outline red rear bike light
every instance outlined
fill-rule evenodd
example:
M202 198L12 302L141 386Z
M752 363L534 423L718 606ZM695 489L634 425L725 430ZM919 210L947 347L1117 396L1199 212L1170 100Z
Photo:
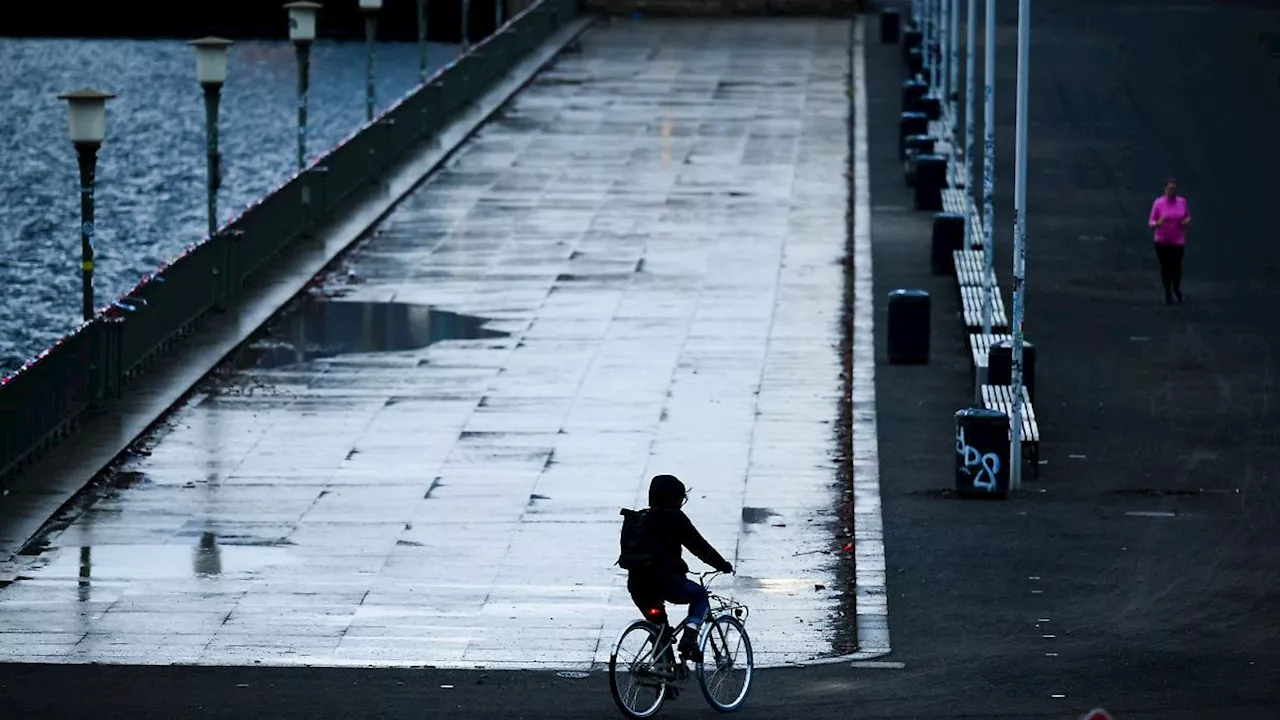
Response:
M648 616L658 616L662 612L660 608L652 608L647 611Z

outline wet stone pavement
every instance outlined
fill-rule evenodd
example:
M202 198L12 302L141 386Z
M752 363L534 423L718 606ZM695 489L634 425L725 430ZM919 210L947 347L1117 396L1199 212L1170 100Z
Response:
M36 553L4 566L0 594L0 659L29 661L230 664L401 665L586 668L605 660L616 633L637 614L616 566L620 507L642 506L652 474L674 472L694 489L685 511L740 572L715 586L749 604L758 664L781 664L831 654L841 608L836 589L836 421L840 388L839 327L846 202L848 25L840 22L767 20L704 23L621 22L589 31L580 54L564 55L428 183L391 214L317 297L276 322L179 411L96 500L64 518Z

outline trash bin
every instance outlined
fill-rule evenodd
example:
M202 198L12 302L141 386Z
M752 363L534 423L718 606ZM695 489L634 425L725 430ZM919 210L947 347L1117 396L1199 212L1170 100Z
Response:
M929 121L937 120L941 117L942 107L941 99L938 97L922 97L919 103L919 112L923 112Z
M917 157L916 180L914 191L914 200L915 208L919 210L943 210L942 191L946 186L947 161L945 157L935 154L928 154Z
M906 187L911 188L915 187L918 160L921 155L933 154L935 146L935 139L927 135L911 135L906 138L906 156L903 162L904 180Z
M882 43L889 44L895 44L899 41L900 25L900 14L898 10L894 9L885 9L881 11L880 20L880 38Z
M904 64L910 65L912 50L920 51L923 41L923 32L919 29L911 29L903 31L902 36L902 57Z
M955 269L953 252L964 248L964 215L950 212L940 212L935 214L932 228L931 267L933 275L955 275Z
M930 320L931 301L927 291L913 289L896 289L889 294L888 305L887 347L889 362L893 364L928 364L930 347Z
M960 410L955 414L956 436L956 452L955 481L957 493L962 497L988 496L993 497L1006 497L1009 490L1009 458L1010 454L1009 419L1004 412L974 406Z
M928 135L928 119L923 113L915 112L902 112L900 116L900 126L899 141L900 159L906 159L906 138L912 135Z
M992 344L988 354L988 384L995 385L1012 385L1012 359L1013 343L1011 339ZM1023 384L1027 391L1029 400L1034 401L1036 358L1035 346L1023 338Z
M914 77L903 82L902 87L902 110L909 112L920 112L922 109L919 102L924 98L928 90L928 84L924 79Z
M920 47L910 49L907 53L907 59L906 63L909 74L913 75L917 75L922 73L925 68L923 51Z

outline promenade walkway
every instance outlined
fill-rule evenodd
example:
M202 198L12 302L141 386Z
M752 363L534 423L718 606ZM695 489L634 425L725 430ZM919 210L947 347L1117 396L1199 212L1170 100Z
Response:
M783 664L836 653L841 606L836 425L841 389L839 342L846 232L849 23L771 19L706 22L619 21L595 27L456 154L445 169L406 199L338 269L171 415L106 492L66 514L34 554L7 564L0 593L0 659L29 661L222 664L403 665L587 668L606 659L611 639L635 613L615 561L620 507L643 505L649 476L674 472L694 488L686 511L740 571L719 584L750 605L758 664Z

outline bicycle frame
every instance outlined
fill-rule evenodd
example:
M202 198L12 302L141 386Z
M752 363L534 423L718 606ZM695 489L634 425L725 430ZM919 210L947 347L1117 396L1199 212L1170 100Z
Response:
M698 574L698 582L708 593L711 603L703 618L699 630L699 646L703 644L703 637L714 625L713 618L728 613L744 624L749 616L749 607L735 600L709 591L711 582L722 573L718 571L709 571ZM651 664L655 669L664 663L668 652L674 661L677 633L673 631L664 643L656 644L651 655ZM649 615L656 615L661 608L656 608L645 614L645 619L658 630L659 637L663 637L662 630L666 627L673 627L669 623L660 624L650 619ZM678 680L675 671L669 674L654 671L666 681ZM682 667L684 662L672 663L677 667ZM721 642L728 641L722 634L720 638Z
M735 600L709 591L711 582L722 573L718 571L708 571L698 575L698 583L708 591L710 605L702 620L699 630L698 645L703 646L705 636L711 632L711 628L718 626L712 621L715 617L728 613L744 624L749 616L749 607ZM664 663L668 652L674 661L677 632L672 632L665 642L653 648L651 663L655 668ZM658 673L666 681L676 681L683 680L675 669L684 667L684 661L674 663L672 674ZM663 628L671 625L661 625L645 618L657 629L661 638ZM728 643L722 629L719 639L722 643Z
M749 609L746 605L724 596L710 592L711 581L721 573L715 571L699 574L699 584L708 591L711 604L704 619L704 624L715 616L726 613L730 613L744 624L749 616Z

